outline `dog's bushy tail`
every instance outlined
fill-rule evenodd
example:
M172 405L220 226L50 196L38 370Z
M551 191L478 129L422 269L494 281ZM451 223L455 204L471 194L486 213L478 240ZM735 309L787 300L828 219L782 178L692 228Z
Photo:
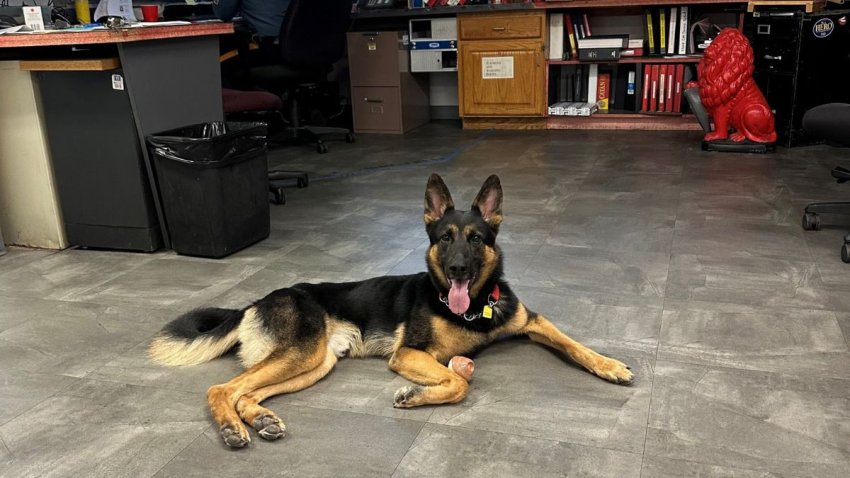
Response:
M245 312L241 310L214 308L195 309L184 314L168 324L153 338L148 350L149 357L160 364L174 366L200 364L214 359L224 354L239 342L238 327Z

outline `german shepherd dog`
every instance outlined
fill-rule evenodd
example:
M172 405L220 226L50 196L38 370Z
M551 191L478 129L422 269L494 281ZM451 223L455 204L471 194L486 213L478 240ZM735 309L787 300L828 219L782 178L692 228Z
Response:
M251 441L245 423L254 428L263 439L272 440L285 436L284 422L272 411L259 405L267 397L306 389L327 375L342 356L361 357L377 356L389 358L389 368L414 383L395 391L393 406L400 408L459 402L467 396L468 382L444 364L453 356L474 352L498 338L521 335L560 351L592 373L613 383L630 384L634 375L625 364L599 354L565 335L543 316L525 308L504 279L502 253L495 241L502 218L502 190L498 176L492 175L484 183L468 212L456 210L448 188L439 175L431 174L426 187L424 220L430 244L426 257L428 271L413 275L380 277L358 282L341 283L299 284L275 291L242 310L211 308L190 311L165 326L152 341L148 353L157 362L169 365L190 365L212 360L239 344L238 356L247 370L226 383L210 387L207 394L209 406L225 443L231 447L243 447Z

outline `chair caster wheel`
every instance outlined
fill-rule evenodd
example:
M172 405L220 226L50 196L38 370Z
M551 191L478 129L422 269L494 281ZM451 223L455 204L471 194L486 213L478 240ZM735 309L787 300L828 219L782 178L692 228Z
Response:
M286 203L284 189L281 185L276 187L270 187L270 191L273 196L272 202L277 205L282 205Z
M354 143L356 140L356 138L354 134L352 133L347 133L345 136L345 141L348 143Z
M850 244L845 243L842 247L841 250L841 258L844 263L850 263Z
M297 182L297 188L304 188L308 187L309 183L309 180L307 174L303 174L305 175L298 177Z
M820 221L819 216L815 213L808 213L808 212L803 215L802 222L802 228L805 230L818 230Z
M326 145L322 142L317 142L317 153L319 154L323 154L327 153L328 150Z

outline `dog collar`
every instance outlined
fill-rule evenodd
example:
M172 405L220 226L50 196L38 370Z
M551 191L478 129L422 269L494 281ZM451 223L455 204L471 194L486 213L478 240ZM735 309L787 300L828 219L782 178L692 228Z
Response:
M472 321L482 317L489 319L492 319L493 313L493 309L500 299L500 290L498 284L494 284L494 287L492 291L488 296L488 304L483 307L482 311L474 314L465 313L456 315L463 318L467 321ZM439 300L443 303L448 306L448 300L441 292L439 295Z

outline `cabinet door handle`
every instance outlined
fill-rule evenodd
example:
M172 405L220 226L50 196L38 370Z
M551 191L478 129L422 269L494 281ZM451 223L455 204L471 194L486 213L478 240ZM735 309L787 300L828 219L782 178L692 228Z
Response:
M367 97L364 97L364 101L366 102L375 103L381 103L384 101L381 99L371 99Z
M492 31L496 31L500 32L502 31L506 31L506 27L492 27Z
M773 56L768 54L765 54L763 58L766 60L771 60L780 61L782 60L782 56L780 55Z

